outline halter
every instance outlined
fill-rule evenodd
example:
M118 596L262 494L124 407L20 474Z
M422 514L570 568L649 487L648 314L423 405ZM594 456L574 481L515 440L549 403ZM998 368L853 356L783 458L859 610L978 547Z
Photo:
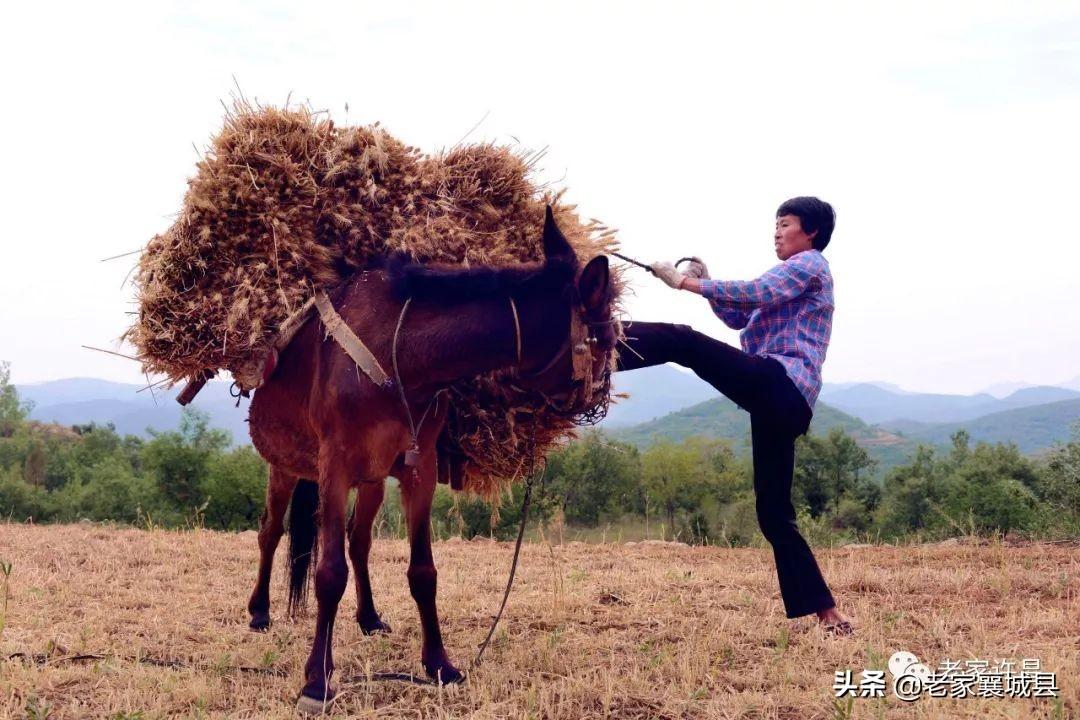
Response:
M541 376L550 370L568 352L573 351L572 381L583 382L591 392L593 359L590 347L599 342L590 332L590 325L585 319L585 310L580 305L576 311L571 307L570 329L567 341L561 345L552 358L538 370L527 373L518 372L519 377L527 379ZM522 365L522 337L518 313L514 299L508 296L515 327L518 367Z

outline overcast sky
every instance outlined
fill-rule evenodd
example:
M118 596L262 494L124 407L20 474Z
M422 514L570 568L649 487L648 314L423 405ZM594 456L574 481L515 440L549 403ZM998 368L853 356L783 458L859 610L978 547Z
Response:
M827 253L837 286L834 334L824 371L825 381L884 380L914 391L972 392L1002 381L1060 383L1080 375L1080 324L1076 319L1080 258L1080 13L1075 2L741 3L456 3L236 3L232 2L19 4L6 9L0 49L4 81L0 310L0 353L19 383L82 375L141 382L137 363L81 349L82 344L111 348L128 323L133 289L124 282L136 259L99 260L140 248L176 214L199 149L218 128L236 78L245 95L279 105L290 95L353 125L379 121L402 140L430 151L455 143L483 118L469 138L549 148L540 177L566 187L585 213L619 228L625 252L649 261L701 254L716 278L749 280L775 264L772 241L775 208L790 195L817 194L837 208L837 228ZM634 318L686 322L725 341L738 342L698 297L671 291L650 276L637 272L628 306Z

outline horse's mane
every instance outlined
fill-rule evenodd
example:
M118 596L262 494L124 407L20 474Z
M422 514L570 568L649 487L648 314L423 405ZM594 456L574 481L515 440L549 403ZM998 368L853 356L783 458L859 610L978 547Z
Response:
M573 258L556 258L545 263L533 263L507 267L480 266L476 267L464 267L441 264L423 264L414 262L406 253L396 253L388 259L385 269L393 292L401 298L453 303L482 298L537 292L557 292L572 286L577 267Z

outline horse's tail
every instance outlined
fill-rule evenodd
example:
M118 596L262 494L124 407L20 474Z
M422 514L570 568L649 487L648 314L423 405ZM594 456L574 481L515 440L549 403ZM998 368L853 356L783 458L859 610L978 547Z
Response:
M317 517L319 493L317 483L309 480L300 479L293 492L289 514L289 547L290 569L288 599L289 614L293 615L304 608L308 590L310 569L314 565L318 550L317 544L318 524Z

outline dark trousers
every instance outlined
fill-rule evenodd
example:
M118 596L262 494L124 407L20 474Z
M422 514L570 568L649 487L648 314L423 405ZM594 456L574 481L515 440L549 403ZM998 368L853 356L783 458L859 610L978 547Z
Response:
M795 439L808 430L812 414L806 400L792 382L781 364L774 359L754 356L693 330L690 326L635 321L625 329L628 348L621 349L618 370L628 370L672 362L690 369L750 414L757 518L763 534L772 546L787 617L794 618L830 608L835 604L810 548L797 529L791 495L793 477Z

